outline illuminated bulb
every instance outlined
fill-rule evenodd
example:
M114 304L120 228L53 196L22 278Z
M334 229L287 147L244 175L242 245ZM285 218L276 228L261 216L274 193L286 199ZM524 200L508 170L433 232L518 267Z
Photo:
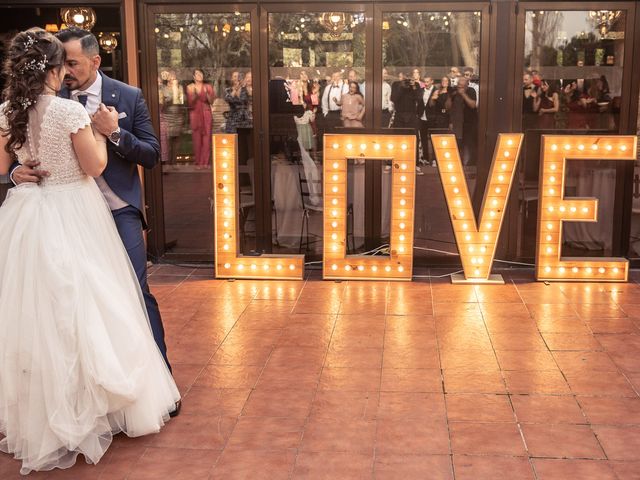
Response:
M338 199L333 199L332 202L333 205L337 205L338 203Z
M512 146L513 144L513 140L509 139L507 141L507 145Z
M331 224L332 228L337 228L338 226L338 222L334 221Z
M613 269L613 273L615 273L615 274L619 273L619 271L618 267L614 267Z
M227 151L223 151L222 154L223 157L228 157L228 155L229 155Z
M228 217L232 216L231 215L231 211L229 209L225 209L224 211L224 215Z
M229 227L229 223L228 221L224 221L223 224L224 227L227 228Z
M447 165L448 170L453 170L453 164L449 163Z
M338 265L337 264L333 264L331 267L331 269L335 271L336 270L338 269Z
M596 144L592 144L591 148L593 149L591 150L598 150L598 145Z
M364 271L365 267L361 265L357 267L359 271Z
M503 182L504 180L504 175L499 175L498 177L498 181Z
M572 270L573 273L578 273L578 269L579 270L577 267L573 267Z
M332 180L334 181L338 181L339 177L337 174L335 174L332 176Z
M444 147L446 147L448 145L448 141L446 140L442 140L441 142L441 146Z
M485 234L483 237L484 241L489 241L489 237L490 239L489 235Z
M555 190L552 188L549 189L549 194L553 195L555 194Z
M465 230L469 229L468 228L468 223L467 225L466 223L462 225L462 228Z
M503 153L504 157L508 157L510 156L510 152L508 151L506 151Z
M400 217L403 218L406 216L406 212L404 211L400 211L399 214Z
M469 246L468 249L469 252L474 252L474 250L475 250L473 246Z
M569 150L571 149L571 145L569 144L565 144L564 147L565 150Z
M582 209L583 213L588 213L589 210L588 207L583 207Z
M403 230L404 230L406 226L404 222L402 222L399 224L399 228Z
M401 163L401 168L402 170L406 170L407 168L407 164L403 163L402 165Z
M406 181L407 177L404 175L403 174L400 178L401 181L404 182Z
M484 263L484 259L480 257L480 258L477 259L477 261L479 264L483 264Z
M333 217L337 217L338 215L338 214L337 210L333 210L332 209L331 214Z
M480 270L476 268L474 272L476 276L479 276L480 274Z
M555 164L552 164L550 167L551 170L554 171L555 171L557 167L556 166Z
M404 268L401 264L399 267L398 265L398 270L399 272L403 272L404 270Z
M492 223L487 223L487 228L490 229L492 228Z
M407 145L408 144L403 143L402 145L401 143L401 148L402 150L406 150L408 148Z
M500 187L496 187L495 189L495 193L497 194L501 193L501 189Z
M339 144L337 143L333 143L332 147L334 148L332 149L337 149L339 148Z
M223 238L228 239L230 238L230 234L228 233L224 233Z
M391 267L387 265L386 267L385 265L385 270L386 272L390 272L391 271Z
M375 150L380 150L381 147L380 144L376 143L374 143L374 145L373 145Z
M353 146L351 143L348 143L346 146L347 149L350 150L354 147Z
M457 179L456 178L455 176L451 176L450 179L451 182L454 183L455 183Z
M360 144L360 148L361 150L365 150L367 146L365 143L361 143L363 144Z
M477 259L474 257L471 259L471 263L475 265L477 263Z
M404 240L405 242L405 237L406 239L405 235L401 234L399 237L399 241L403 242Z
M547 224L547 229L550 230L554 229L553 228L553 225L550 223Z
M224 174L222 177L223 181L227 181L228 179L228 175Z
M278 270L282 270L283 268L284 267L280 264L278 264L276 268Z
M587 267L586 270L587 273L590 274L592 273L592 269L591 267Z
M264 270L267 271L271 268L270 267L268 264L265 264L263 267Z
M480 249L481 253L485 253L487 249L485 248L487 247L484 246L480 247Z
M332 193L337 193L339 189L337 188L339 187L335 186L333 187L332 188Z
M506 163L502 163L501 165L501 169L504 170L508 169L507 168L507 164Z
M331 236L332 240L337 240L338 237L337 233L333 233Z
M464 218L465 214L464 211L460 211L459 213L459 217Z
M450 152L445 152L444 154L445 158L450 158L451 156Z
M566 269L564 268L566 267L560 267L559 270L560 273L563 274L564 274Z
M228 193L228 187L226 186L223 187L223 192L226 193Z
M391 150L394 148L394 144L390 143L387 146L388 149Z
M575 213L577 209L575 208L577 207L570 207L570 209L571 213Z
M626 151L627 148L626 145L622 145L619 147L621 151Z
M407 191L405 187L401 187L400 192L402 194L406 194Z
M226 197L223 201L223 202L225 205L229 205L230 204L230 200L227 198Z
M465 236L465 240L468 241L472 240L471 239L471 235L466 234L468 235Z
M549 252L549 254L553 252L553 248L551 247L547 247L546 250L548 254Z
M228 168L228 164L227 162L223 162L221 165L223 169L227 169Z
M250 268L255 271L257 269L257 265L253 264L252 264Z
M241 264L240 263L237 267L238 270L242 270L244 269L244 265Z
M406 205L406 201L405 199L401 199L399 203L400 203L401 206L405 206Z
M352 269L350 265L346 265L345 268L346 271L351 271L351 269Z
M373 265L371 268L371 269L373 272L377 272L378 268L377 266Z
M553 212L554 211L554 207L553 206L549 206L548 209L549 212Z
M612 146L609 144L610 145L606 145L606 147L605 147L607 151L611 151L612 150Z
M556 178L553 176L552 175L549 179L550 182L553 183L555 182Z
M583 148L585 148L583 144L579 144L578 147L578 149L581 151L585 149Z
M294 269L295 271L295 265L293 264L292 263L289 267L289 269L293 271Z
M552 241L552 237L551 235L547 235L546 237L546 241Z
M231 266L231 264L229 263L225 263L224 266L225 269L229 269Z
M490 215L492 218L496 216L496 212L492 210L491 212L490 210Z
M400 252L398 253L404 253L405 251L405 247L401 247L403 246L399 247L398 251Z
M564 206L560 206L559 209L561 212L565 212L566 211L566 207Z
M456 199L454 203L455 203L456 206L461 206L462 204L462 200L460 199Z
M228 142L229 141L225 138L222 139L222 144L225 144L225 146Z
M224 244L223 247L224 250L227 251L231 248L230 247L229 244Z
M598 272L602 274L605 273L605 269L602 267L601 266L598 270Z
M338 162L334 162L333 164L333 168L336 169L340 168L339 167L339 163Z
M458 187L454 187L453 192L455 193L453 194L458 194L460 191Z
M551 150L554 151L556 151L558 147L557 146L556 144L552 144L551 146Z
M545 272L548 273L551 271L551 267L547 266L546 268L545 266Z
M497 199L493 199L492 201L492 205L495 206L499 205L498 204L498 200Z

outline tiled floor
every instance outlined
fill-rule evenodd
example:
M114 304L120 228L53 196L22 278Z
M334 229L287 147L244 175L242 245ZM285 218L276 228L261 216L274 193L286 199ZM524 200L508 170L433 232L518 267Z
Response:
M540 479L640 480L640 285L633 281L627 284L535 284L529 271L505 273L506 286L452 286L447 279L420 280L412 283L322 282L315 271L306 282L212 281L212 271L163 266L154 268L150 280L161 304L176 379L184 396L183 412L158 435L134 439L118 437L98 466L77 465L70 470L31 475L35 478L103 479L374 479ZM0 479L18 478L19 462L0 454Z

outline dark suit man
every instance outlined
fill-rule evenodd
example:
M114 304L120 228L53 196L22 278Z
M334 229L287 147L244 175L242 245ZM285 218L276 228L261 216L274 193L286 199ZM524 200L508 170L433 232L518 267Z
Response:
M64 97L76 100L83 104L91 116L93 127L108 138L108 163L103 175L96 180L111 210L119 233L127 251L141 287L154 338L169 368L164 337L164 331L158 305L148 286L146 252L143 235L145 224L143 213L142 189L138 172L138 165L151 169L158 161L160 147L152 126L148 110L140 90L105 76L99 71L100 63L99 46L95 37L90 32L78 29L68 29L61 32L58 36L65 46L66 60L65 88L59 94ZM22 166L14 165L10 176L16 184L28 181L38 181L49 173L33 169L34 163ZM176 415L181 405L176 404Z
M420 121L420 140L422 148L422 159L430 164L434 157L429 139L429 130L436 128L436 122L437 116L436 111L435 102L431 102L431 97L436 88L431 77L424 78L424 86L421 90L417 105L417 116Z

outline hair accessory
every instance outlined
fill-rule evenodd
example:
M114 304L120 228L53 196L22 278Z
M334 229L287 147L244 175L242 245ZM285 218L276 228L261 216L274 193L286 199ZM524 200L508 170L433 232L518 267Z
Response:
M20 74L23 74L29 71L37 71L44 72L46 68L47 64L47 57L45 53L40 60L33 59L27 62L19 71Z
M26 35L28 39L23 42L25 50L27 50L34 46L36 42L37 41L35 37L33 37L27 33Z
M25 110L36 103L36 102L35 98L34 100L28 98L22 97L17 97L17 101L21 106L23 110Z

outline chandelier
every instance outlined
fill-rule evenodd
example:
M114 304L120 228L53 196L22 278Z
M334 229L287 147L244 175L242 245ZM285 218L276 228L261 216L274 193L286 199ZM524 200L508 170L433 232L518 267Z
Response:
M69 26L74 26L86 30L91 30L95 25L97 17L94 9L89 7L70 7L60 9L60 15L64 23Z
M339 37L345 29L347 25L351 23L351 15L347 13L343 12L326 12L320 15L320 23L331 35L335 37Z
M601 36L606 36L609 31L613 25L618 19L621 15L622 11L618 10L602 10L598 11L589 11L589 17L599 30Z
M100 32L98 36L98 42L101 48L107 53L112 53L117 48L118 44L117 35L111 32L105 33Z

